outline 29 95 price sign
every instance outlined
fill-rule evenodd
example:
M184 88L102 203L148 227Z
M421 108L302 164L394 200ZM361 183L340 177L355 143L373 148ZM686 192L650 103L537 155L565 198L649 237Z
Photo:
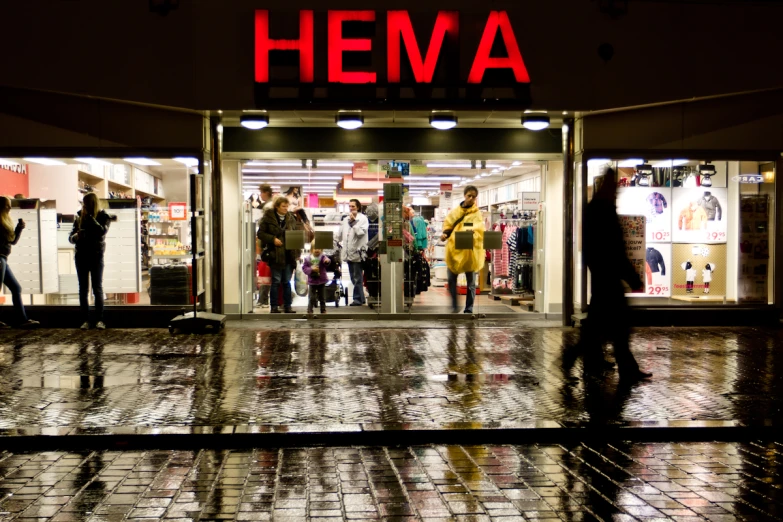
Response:
M652 285L647 287L647 294L653 296L665 296L669 295L669 287L661 285Z
M706 241L726 241L726 232L722 231L705 231L705 235Z

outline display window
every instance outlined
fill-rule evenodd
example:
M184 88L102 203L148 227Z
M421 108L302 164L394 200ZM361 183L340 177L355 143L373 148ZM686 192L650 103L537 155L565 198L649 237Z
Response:
M189 196L189 176L198 171L198 160L194 158L8 158L0 159L0 194L12 199L11 219L16 223L23 219L26 225L7 260L22 288L24 305L80 305L80 279L75 256L80 244L74 233L85 234L78 218L88 193L97 196L100 210L106 212L108 229L103 240L103 305L163 305L180 306L191 304L191 226ZM4 286L0 305L11 306L11 296ZM96 298L91 290L88 294L89 303L94 306ZM82 253L93 252L98 247L82 247Z
M396 160L333 160L316 158L309 160L258 160L242 163L243 199L252 217L255 235L259 237L253 261L256 266L253 313L268 314L275 308L286 313L285 280L290 270L291 308L296 313L320 315L320 297L311 302L312 292L325 292L325 314L347 306L343 313L371 314L394 313L426 314L455 312L448 287L451 276L458 294L456 312L480 314L545 312L545 216L543 210L548 163L535 161L450 159ZM288 210L306 221L315 241L304 241L291 248L295 257L288 272L263 261L271 239L262 235L275 225L269 221L258 236L266 213L277 197L285 198ZM442 234L459 214L465 187L474 186L477 193L473 210L454 227L453 236L443 241ZM310 275L321 254L327 256L326 276L316 279ZM452 272L459 258L462 268L476 267L472 274ZM352 216L354 200L359 200L361 217ZM468 298L470 286L476 287L472 305ZM400 194L390 192L390 186L400 183ZM308 283L319 281L324 285L323 291ZM262 189L272 190L271 198Z
M637 237L633 244L639 248L629 252L629 257L639 265L640 275L645 282L645 294L628 294L632 304L703 305L720 305L744 303L773 304L773 263L775 174L774 162L754 161L647 160L637 159L606 160L588 160L588 200L607 166L615 167L618 174L617 210L625 230L643 228L643 246ZM626 235L626 247L631 244Z

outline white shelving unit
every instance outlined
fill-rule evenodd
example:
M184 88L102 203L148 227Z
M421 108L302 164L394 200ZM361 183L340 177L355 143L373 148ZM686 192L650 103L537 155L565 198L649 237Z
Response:
M15 224L20 218L25 221L26 226L17 245L13 247L11 262L14 274L21 285L23 294L34 295L57 293L59 289L58 273L57 238L57 222L55 209L11 209L11 216Z
M139 209L108 209L108 213L117 216L117 221L112 223L106 237L106 244L104 278L104 293L140 293L142 288L141 267L140 218Z

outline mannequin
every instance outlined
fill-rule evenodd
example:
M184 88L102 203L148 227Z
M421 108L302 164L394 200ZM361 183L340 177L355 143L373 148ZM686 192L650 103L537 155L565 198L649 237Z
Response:
M686 293L691 294L693 293L694 283L696 271L690 261L687 261L681 264L682 269L686 271Z
M705 267L702 271L702 276L704 284L704 288L703 293L708 295L712 274L716 268L715 263L710 262L705 265Z

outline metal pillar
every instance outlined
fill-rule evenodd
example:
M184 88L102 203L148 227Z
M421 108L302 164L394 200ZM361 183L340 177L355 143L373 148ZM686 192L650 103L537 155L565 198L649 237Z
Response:
M574 302L573 297L574 287L574 200L575 196L574 192L575 126L575 122L573 118L564 119L562 130L563 148L563 198L564 202L563 209L563 271L562 294L562 321L564 326L571 326L573 311Z

